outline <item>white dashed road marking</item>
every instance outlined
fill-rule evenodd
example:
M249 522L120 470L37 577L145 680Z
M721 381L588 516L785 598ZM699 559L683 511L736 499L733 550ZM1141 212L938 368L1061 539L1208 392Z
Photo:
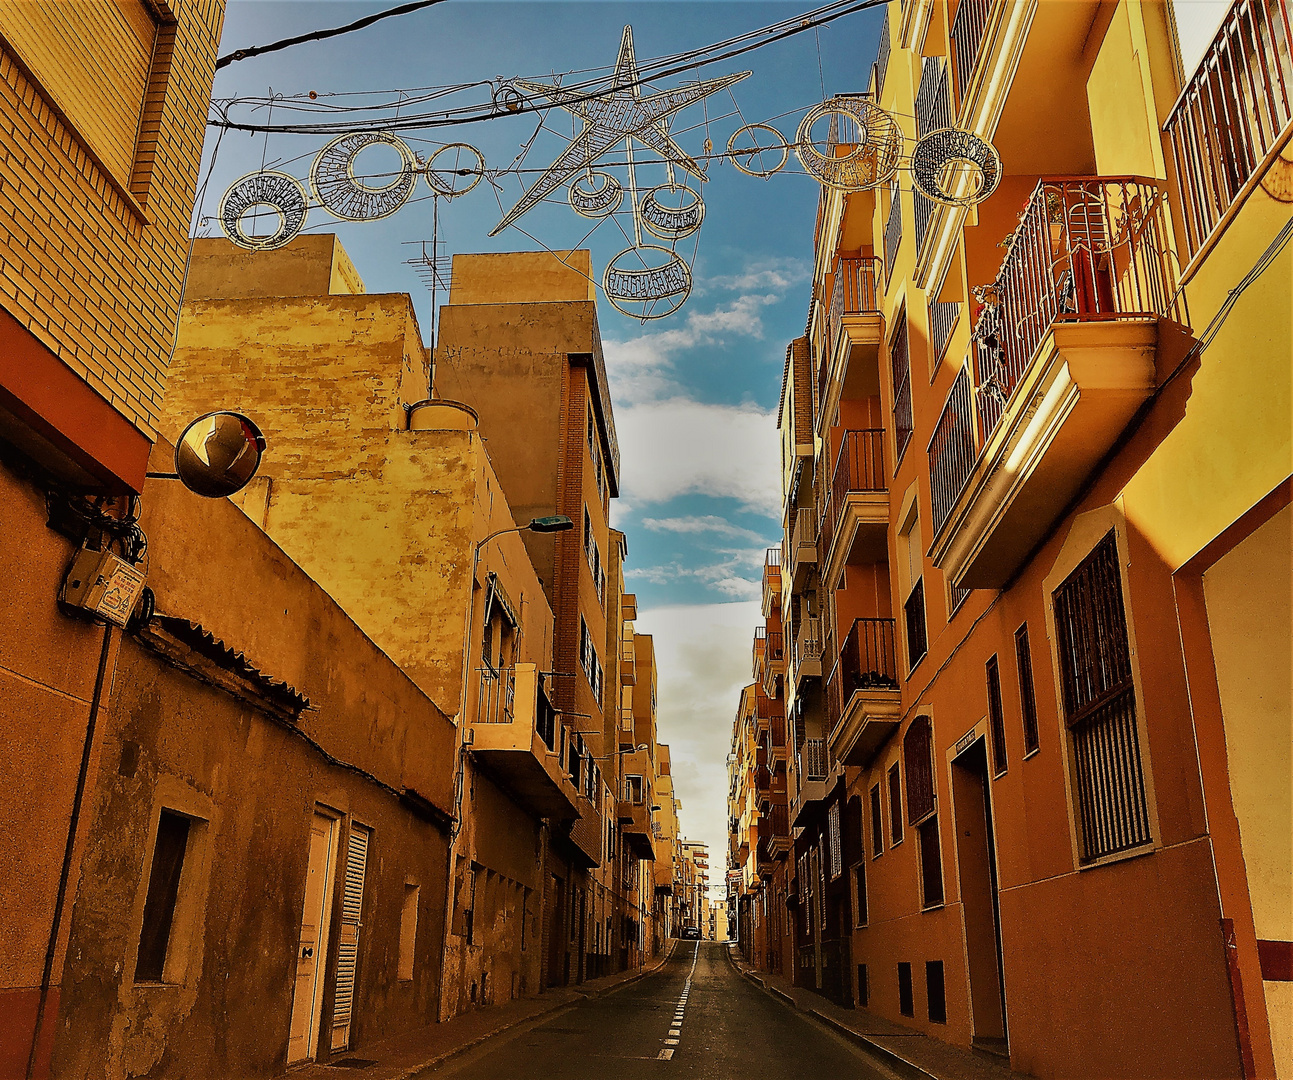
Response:
M658 1060L671 1060L674 1053L674 1047L678 1046L687 1001L699 951L699 943L697 941L693 955L693 962L685 983L672 1020L668 1034L664 1041L666 1047L661 1050L658 1056Z

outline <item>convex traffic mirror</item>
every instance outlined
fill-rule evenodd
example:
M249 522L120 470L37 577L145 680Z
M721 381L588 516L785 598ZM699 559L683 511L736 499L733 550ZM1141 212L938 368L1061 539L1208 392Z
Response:
M227 411L216 411L199 417L190 423L182 434L176 447L175 466L177 476L189 490L201 496L215 498L231 495L245 486L256 475L266 444L263 435L253 422L241 414Z

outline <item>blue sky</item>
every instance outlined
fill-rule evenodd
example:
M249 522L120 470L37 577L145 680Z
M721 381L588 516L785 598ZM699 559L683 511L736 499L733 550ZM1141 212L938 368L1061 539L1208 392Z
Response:
M785 170L765 181L714 162L701 189L707 212L699 235L677 245L693 262L693 294L675 315L644 324L624 317L599 298L599 315L624 462L621 498L612 516L629 537L628 587L639 596L639 632L654 632L660 663L660 738L672 744L685 832L715 847L714 868L721 868L726 818L724 761L739 687L747 680L763 550L780 539L775 409L786 343L804 330L818 185L797 169L793 156ZM813 4L657 0L649 3L452 1L345 36L231 64L216 75L215 98L318 93L322 102L356 103L324 95L396 90L520 76L545 82L562 73L614 65L624 25L632 24L638 61L704 45L807 11ZM792 141L800 116L826 94L864 89L883 13L873 9L658 84L657 89L749 69L751 77L674 116L670 132L686 152L700 155L707 136L718 151L743 123L770 122ZM382 222L344 223L313 209L306 230L337 232L370 291L411 293L426 337L431 336L431 296L406 261L432 236L432 202L421 185L413 201ZM339 24L390 5L303 1L235 2L228 6L221 53ZM439 204L439 234L449 252L533 250L540 245L514 229L487 236L523 190L515 174ZM232 181L267 164L303 180L326 135L256 135L225 133L204 194L202 214L213 219L222 193ZM524 114L450 129L404 132L414 150L427 157L441 142L464 141L480 148L489 169L507 167L535 132L537 117ZM593 223L571 212L561 191L516 222L544 246L556 249L577 245ZM574 132L570 115L553 109L523 162L526 168L546 168ZM601 225L583 244L592 249L595 278L632 235L628 217ZM284 105L232 111L237 120L282 122L293 116ZM665 182L663 165L639 169L640 186ZM219 234L212 219L198 231Z

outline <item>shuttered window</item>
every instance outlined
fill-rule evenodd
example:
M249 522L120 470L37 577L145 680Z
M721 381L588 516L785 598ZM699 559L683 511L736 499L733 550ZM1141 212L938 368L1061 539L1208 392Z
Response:
M336 1050L349 1048L356 982L363 894L371 830L351 824L345 870L337 961L331 1049Z
M1054 613L1065 719L1071 741L1076 799L1081 838L1080 862L1086 862L1151 843L1147 795L1140 752L1135 696L1115 534L1111 530L1054 593Z
M833 802L828 810L829 864L829 873L832 880L837 879L842 872L842 843L840 821L840 806L839 802Z
M0 36L7 51L17 57L88 148L123 186L129 186L159 25L151 9L143 0L105 0L69 3L64 0L23 0L0 4Z
M878 784L872 787L870 791L872 850L872 858L880 857L884 850L883 829L880 788Z
M903 823L901 797L900 764L896 763L888 770L891 835L891 847L901 842L903 838Z
M935 795L932 765L932 731L928 717L918 716L910 724L903 740L903 749L907 778L907 798L908 824L915 826L935 810Z

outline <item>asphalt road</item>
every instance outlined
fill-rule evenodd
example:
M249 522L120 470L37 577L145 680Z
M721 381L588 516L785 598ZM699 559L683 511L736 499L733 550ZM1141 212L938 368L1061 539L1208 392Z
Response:
M893 1075L873 1063L845 1039L819 1026L745 980L726 958L727 945L709 942L679 942L672 957L659 971L618 991L574 1006L507 1032L421 1076L500 1080L671 1080L682 1077L709 1080L834 1080L841 1077L887 1080Z

